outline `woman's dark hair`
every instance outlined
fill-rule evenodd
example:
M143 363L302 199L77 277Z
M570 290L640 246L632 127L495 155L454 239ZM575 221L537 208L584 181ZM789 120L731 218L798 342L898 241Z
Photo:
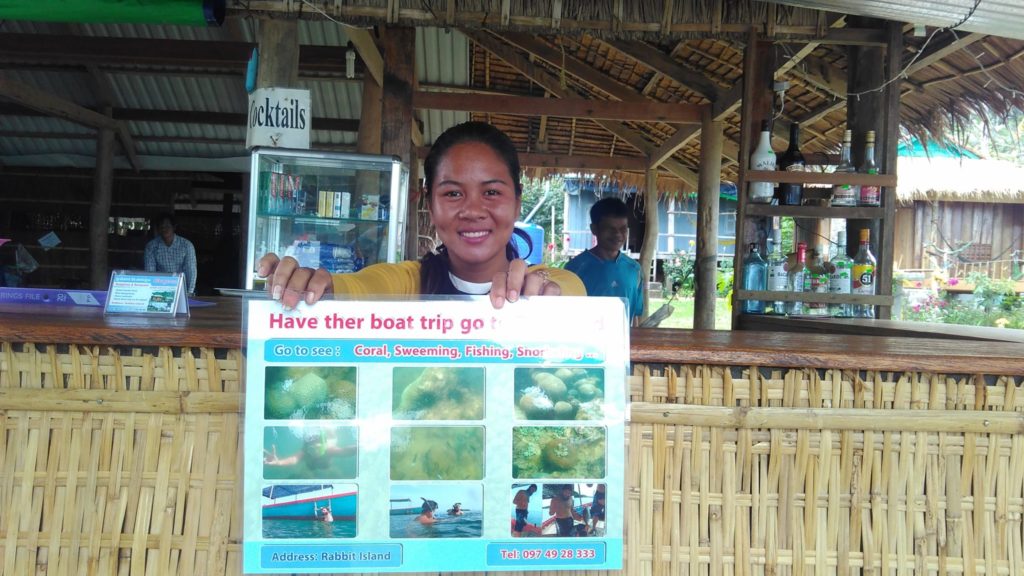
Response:
M426 196L429 203L433 191L433 186L439 164L451 148L459 144L468 143L482 143L491 148L502 160L508 169L511 176L517 198L522 196L522 188L520 177L521 170L515 145L507 135L497 128L487 123L471 121L456 125L442 133L435 141L424 162L424 169ZM427 253L421 260L421 294L437 294L442 292L442 288L449 285L448 274L450 266L447 250L443 245L438 248L437 253ZM506 257L510 260L520 258L514 239L510 238L506 251ZM515 229L513 233L524 239L532 252L532 243L528 235L521 230Z

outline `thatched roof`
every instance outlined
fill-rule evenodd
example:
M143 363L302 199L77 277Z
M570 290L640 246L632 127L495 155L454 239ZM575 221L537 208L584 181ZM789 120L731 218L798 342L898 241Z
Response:
M900 157L898 161L898 176L897 194L900 203L906 204L916 200L995 203L1024 203L1024 167L1003 160L912 157Z
M334 50L346 46L351 25L407 24L419 27L416 54L419 89L477 94L576 97L612 101L649 100L664 103L731 103L723 117L725 136L723 179L735 181L740 125L736 96L742 84L743 53L751 30L772 41L782 69L777 78L789 83L785 107L778 116L777 135L789 122L801 122L805 156L836 152L846 123L847 48L840 33L880 31L881 21L866 22L836 14L752 0L634 0L359 0L351 3L328 0L235 0L225 28L195 31L169 27L70 25L6 22L7 47L0 46L0 61L14 79L31 86L42 87L75 104L94 109L104 97L87 71L96 68L111 80L115 119L125 122L141 154L209 159L243 155L243 125L234 119L246 113L238 79L245 62L204 57L222 51L247 58L261 16L299 18L301 43L322 56L313 64L300 62L300 84L313 90L317 116L335 128L314 130L314 147L350 150L355 140L352 127L360 112L360 79L347 80ZM928 29L929 37L915 37L909 24L903 33L906 76L902 81L901 125L906 132L925 138L941 136L984 110L997 116L1024 106L1024 41ZM417 110L425 146L446 127L468 117L488 121L508 132L521 151L550 156L617 158L631 161L622 181L643 182L642 166L654 150L693 131L693 125L650 121L605 122L550 116ZM18 156L92 158L92 131L52 119L43 122L29 104L0 107L0 160L17 165ZM699 171L700 137L691 137L667 158L683 171ZM82 40L99 49L128 45L145 49L135 59L131 51L75 53L56 39ZM170 44L183 44L195 56L180 64L161 52ZM658 189L690 189L663 167ZM39 50L18 48L38 34ZM233 50L210 49L208 42L218 42ZM777 151L786 143L776 139Z

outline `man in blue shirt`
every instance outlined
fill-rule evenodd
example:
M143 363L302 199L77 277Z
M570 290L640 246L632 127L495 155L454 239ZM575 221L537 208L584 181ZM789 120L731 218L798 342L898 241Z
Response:
M597 201L590 210L590 228L597 242L595 246L571 259L564 268L574 273L583 281L589 296L611 296L625 298L632 323L636 325L643 312L642 277L640 264L620 252L628 237L628 207L620 199L608 197Z
M196 254L193 244L188 240L175 234L175 223L172 215L164 214L159 217L157 229L158 236L147 243L144 252L144 260L145 270L151 272L165 272L176 273L180 272L184 274L185 286L190 295L195 293L197 270Z

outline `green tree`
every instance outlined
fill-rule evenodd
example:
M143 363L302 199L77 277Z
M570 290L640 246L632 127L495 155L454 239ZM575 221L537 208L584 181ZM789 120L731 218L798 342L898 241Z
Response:
M561 250L561 237L564 227L564 184L562 176L552 176L545 178L533 178L523 177L522 182L523 187L521 220L525 220L538 204L544 201L530 219L530 223L543 227L545 231L545 243L555 242L556 249ZM552 206L554 211L555 238L552 238ZM545 247L545 256L549 254Z

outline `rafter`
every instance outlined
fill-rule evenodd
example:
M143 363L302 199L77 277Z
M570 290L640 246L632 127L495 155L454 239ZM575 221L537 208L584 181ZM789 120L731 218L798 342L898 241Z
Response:
M958 37L951 30L942 41L929 46L926 52L917 58L912 65L907 68L906 73L909 76L942 60L947 56L958 51L963 48L981 40L987 36L985 34L973 33Z
M463 30L464 34L486 50L502 60L559 98L576 97L575 93L566 88L562 88L556 76L537 66L526 58L499 41L496 37L488 33L469 30ZM654 146L641 135L622 123L597 119L596 123L649 157L654 150ZM676 161L672 160L663 163L664 167L684 180L689 186L696 188L697 178L695 173Z
M542 115L610 120L679 123L700 123L702 106L685 103L665 103L652 100L631 102L629 106L623 106L622 102L575 98L562 98L556 99L507 95L488 95L458 94L418 91L413 94L413 107L421 109L452 110L534 116Z

